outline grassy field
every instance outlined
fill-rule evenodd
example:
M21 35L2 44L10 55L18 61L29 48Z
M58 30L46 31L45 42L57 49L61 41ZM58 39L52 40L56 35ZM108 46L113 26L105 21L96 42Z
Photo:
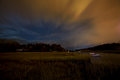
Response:
M120 55L118 54L107 54L101 53L101 57L92 57L91 55L87 54L80 54L76 52L72 53L62 52L17 52L13 53L0 53L0 80L120 80Z

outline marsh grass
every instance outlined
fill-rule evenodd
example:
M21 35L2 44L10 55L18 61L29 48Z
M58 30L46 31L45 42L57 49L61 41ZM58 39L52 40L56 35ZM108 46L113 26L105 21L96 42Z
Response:
M106 58L107 57L101 57L100 61L98 58L98 62L94 59L92 59L90 55L86 54L71 53L61 52L63 53L55 52L40 53L36 52L20 52L16 53L0 53L0 80L120 80L120 71L119 58L118 56L120 55L111 55ZM115 60L109 60L111 59L117 59ZM111 64L106 62L111 62ZM108 55L103 55L106 56ZM113 63L116 62L115 64ZM116 58L113 58L114 57Z

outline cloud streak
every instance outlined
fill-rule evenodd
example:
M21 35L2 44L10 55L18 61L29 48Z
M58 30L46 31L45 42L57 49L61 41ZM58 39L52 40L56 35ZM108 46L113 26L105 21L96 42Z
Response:
M3 38L15 38L24 39L28 41L33 41L52 42L56 42L61 44L68 48L81 48L100 44L116 42L120 41L120 36L119 38L120 32L120 5L119 6L120 2L119 0L22 0L18 1L14 0L0 0L0 37Z

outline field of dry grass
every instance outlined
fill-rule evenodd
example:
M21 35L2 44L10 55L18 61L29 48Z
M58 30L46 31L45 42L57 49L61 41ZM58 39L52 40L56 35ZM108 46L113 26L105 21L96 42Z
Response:
M101 54L101 57L96 58L92 57L88 54L71 53L63 52L24 52L18 52L14 53L0 53L0 80L120 80L120 76L119 78L120 72L120 55L118 54L110 54L112 55L105 54Z

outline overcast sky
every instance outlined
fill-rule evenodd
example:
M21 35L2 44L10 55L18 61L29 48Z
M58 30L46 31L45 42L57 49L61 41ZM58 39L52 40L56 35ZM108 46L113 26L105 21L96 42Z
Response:
M58 43L63 45L64 47L69 48L82 48L101 44L108 43L120 42L120 0L0 0L0 38L17 39L24 40L32 42L37 42Z

